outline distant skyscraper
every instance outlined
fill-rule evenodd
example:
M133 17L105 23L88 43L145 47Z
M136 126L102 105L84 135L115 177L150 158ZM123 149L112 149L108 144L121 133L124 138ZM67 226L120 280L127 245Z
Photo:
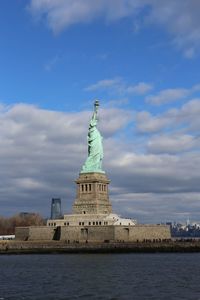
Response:
M60 219L62 217L61 206L61 199L59 198L52 198L51 207L51 219Z

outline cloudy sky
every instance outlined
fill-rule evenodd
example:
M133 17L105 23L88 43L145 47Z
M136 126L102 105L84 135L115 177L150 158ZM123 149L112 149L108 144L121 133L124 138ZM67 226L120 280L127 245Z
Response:
M184 221L188 218L192 221L200 221L200 53L200 0L194 0L35 0L17 0L13 1L1 0L0 5L0 173L0 215L8 216L21 211L39 212L45 216L49 216L51 197L62 197L63 211L69 213L75 197L76 186L74 182L87 156L87 131L94 99L99 99L101 104L99 128L104 138L104 169L111 180L110 195L114 211L121 215L136 218L140 222Z

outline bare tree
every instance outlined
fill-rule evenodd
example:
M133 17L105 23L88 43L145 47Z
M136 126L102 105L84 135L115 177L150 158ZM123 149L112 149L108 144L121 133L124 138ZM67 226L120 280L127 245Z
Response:
M15 231L15 227L26 226L38 226L45 225L45 219L40 215L36 213L27 213L25 214L18 214L13 216L9 218L4 217L0 217L0 235L3 235L14 234Z

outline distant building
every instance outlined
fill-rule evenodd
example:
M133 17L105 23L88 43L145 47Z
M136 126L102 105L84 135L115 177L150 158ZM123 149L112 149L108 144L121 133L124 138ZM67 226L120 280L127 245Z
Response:
M187 221L186 224L178 223L174 222L170 227L171 227L171 231L172 237L180 237L187 238L185 237L196 238L200 238L200 225L197 223L191 223Z
M58 219L62 218L61 203L61 199L59 198L52 198L51 207L51 218L52 220L57 219Z

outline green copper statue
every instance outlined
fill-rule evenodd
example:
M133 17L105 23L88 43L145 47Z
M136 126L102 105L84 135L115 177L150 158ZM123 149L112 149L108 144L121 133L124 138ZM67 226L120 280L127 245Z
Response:
M89 125L88 136L88 157L85 162L85 163L82 168L81 173L87 173L96 172L105 173L102 169L103 150L102 141L102 137L100 133L97 128L98 119L97 117L97 113L99 105L99 101L97 99L94 104L94 111Z

